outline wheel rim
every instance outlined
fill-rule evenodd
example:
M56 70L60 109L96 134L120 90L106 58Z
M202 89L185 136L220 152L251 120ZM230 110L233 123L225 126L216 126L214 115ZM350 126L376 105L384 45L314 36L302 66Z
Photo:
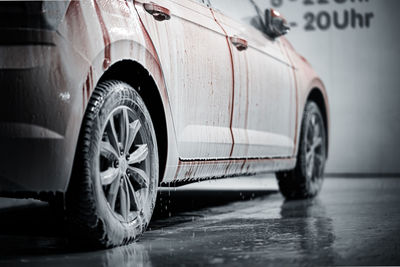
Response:
M103 132L102 139L100 145L100 179L104 194L107 202L114 215L120 220L126 222L130 222L140 217L144 216L144 209L148 200L150 181L150 165L149 136L145 129L142 125L137 114L130 108L124 106L116 109L111 113L106 122Z
M310 118L307 130L306 139L306 175L308 180L313 182L321 180L322 176L325 158L324 133L323 123L321 119L317 114L313 113Z

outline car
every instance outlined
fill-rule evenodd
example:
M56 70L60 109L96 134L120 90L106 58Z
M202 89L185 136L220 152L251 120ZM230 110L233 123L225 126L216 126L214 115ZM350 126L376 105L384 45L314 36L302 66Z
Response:
M253 0L89 0L82 1L1 1L0 6L0 80L1 84L0 115L0 195L6 197L39 199L62 204L71 233L93 246L112 247L130 243L142 235L151 220L159 186L177 186L202 180L267 172L276 173L281 193L288 199L310 198L316 196L321 189L325 164L328 154L329 128L329 107L327 93L323 83L306 59L296 52L284 35L289 31L288 22L274 9L261 10Z

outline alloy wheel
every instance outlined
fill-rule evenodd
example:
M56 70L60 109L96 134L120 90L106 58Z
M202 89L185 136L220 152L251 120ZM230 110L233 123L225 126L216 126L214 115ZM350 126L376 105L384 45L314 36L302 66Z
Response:
M100 178L104 194L108 204L114 215L120 220L124 222L131 222L141 217L148 198L150 164L148 140L145 127L142 127L138 115L129 107L124 106L115 109L110 115L105 125L100 146Z
M314 181L318 179L322 176L325 154L325 150L323 146L324 145L323 140L323 123L320 118L317 114L313 113L310 118L307 130L306 137L306 173L308 180Z

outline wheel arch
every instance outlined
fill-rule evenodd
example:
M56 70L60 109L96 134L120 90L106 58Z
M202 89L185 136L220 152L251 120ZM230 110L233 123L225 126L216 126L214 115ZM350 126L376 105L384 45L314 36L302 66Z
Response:
M307 97L307 101L305 102L311 101L315 102L319 108L321 112L323 117L326 134L327 139L326 148L327 155L328 157L330 139L329 138L329 128L330 120L329 115L328 104L325 96L322 89L318 87L313 87L310 91Z
M81 123L86 110L88 101L100 82L111 79L125 82L135 88L141 96L149 110L151 116L155 127L156 135L159 148L160 172L159 181L162 182L167 176L171 176L178 159L175 129L167 90L162 69L154 51L147 49L144 44L133 40L120 40L110 44L111 48L114 52L109 60L104 57L105 53L104 49L97 52L95 56L87 62L85 74L82 78L81 86L83 93L82 101L84 106L82 116L80 119ZM82 128L81 130L81 124L76 132L75 141L72 145L75 147L73 155L73 164L71 167L71 173L68 177L63 192L67 192L73 176L73 171L76 167L77 151ZM144 90L146 84L149 90ZM108 62L106 67L103 63Z
M98 83L108 80L118 80L126 83L133 87L140 95L149 111L155 129L157 141L160 166L160 183L164 174L166 166L168 151L168 131L166 117L166 113L164 108L163 101L156 83L147 69L138 62L130 59L127 59L116 62L107 69L99 79Z

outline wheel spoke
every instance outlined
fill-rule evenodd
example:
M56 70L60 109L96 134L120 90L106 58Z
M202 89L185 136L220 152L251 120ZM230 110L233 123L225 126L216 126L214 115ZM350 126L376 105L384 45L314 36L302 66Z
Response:
M118 138L115 126L114 120L114 116L111 116L106 128L107 135L111 144L117 152L119 154L120 154L120 150Z
M314 153L312 153L312 155L309 160L306 164L306 168L307 176L310 178L312 178L312 175L314 171Z
M310 150L310 151L306 153L306 162L309 163L314 155L314 151L312 150Z
M315 178L319 176L319 171L320 167L319 169L320 164L315 160L316 158L315 156L314 160L313 169L313 177Z
M316 159L319 163L323 163L324 160L322 155L318 154L315 155L315 161Z
M127 211L127 215L125 219L128 219L128 216L131 210L131 196L130 189L128 185L127 177L125 175L124 180L124 182L126 194L126 203Z
M133 167L129 167L129 169L131 172L131 179L134 190L137 191L141 189L149 187L148 186L149 177L147 175L144 171L138 168Z
M313 141L313 149L314 149L322 145L322 138L320 137L315 137Z
M120 187L120 209L122 217L126 220L128 219L128 217L130 209L130 202L128 190L126 182L126 179L123 179L123 181Z
M121 139L121 142L123 146L125 152L128 152L129 148L127 145L128 144L130 127L129 126L129 117L127 109L123 109L120 118Z
M133 211L139 211L139 202L138 202L134 188L128 176L126 176L126 179L128 186L131 198L131 207Z
M100 153L108 159L117 159L119 157L118 153L110 143L106 141L102 141L101 144L101 151ZM114 156L114 158L110 158L110 154Z
M148 149L147 144L142 144L144 145L138 145L136 150L130 155L130 160L129 158L128 164L132 164L139 163L146 159L146 158L148 155Z
M109 203L112 210L115 210L115 205L118 193L120 186L120 179L117 179L112 183L107 196L108 203Z
M316 115L314 114L312 114L311 121L312 126L315 127L316 125Z
M317 122L313 127L314 127L313 132L314 130L314 138L317 137L321 136L320 135L320 128Z
M307 140L307 144L311 146L312 146L312 144L314 136L314 127L309 127L307 131L307 136L306 134Z
M118 169L111 167L106 170L100 173L100 176L102 185L108 185L110 184L118 177L119 171Z
M125 144L125 151L127 151L128 152L131 147L134 140L141 127L141 124L139 120L135 120L135 121L129 124L129 129L128 133L129 133L127 140L127 141Z

